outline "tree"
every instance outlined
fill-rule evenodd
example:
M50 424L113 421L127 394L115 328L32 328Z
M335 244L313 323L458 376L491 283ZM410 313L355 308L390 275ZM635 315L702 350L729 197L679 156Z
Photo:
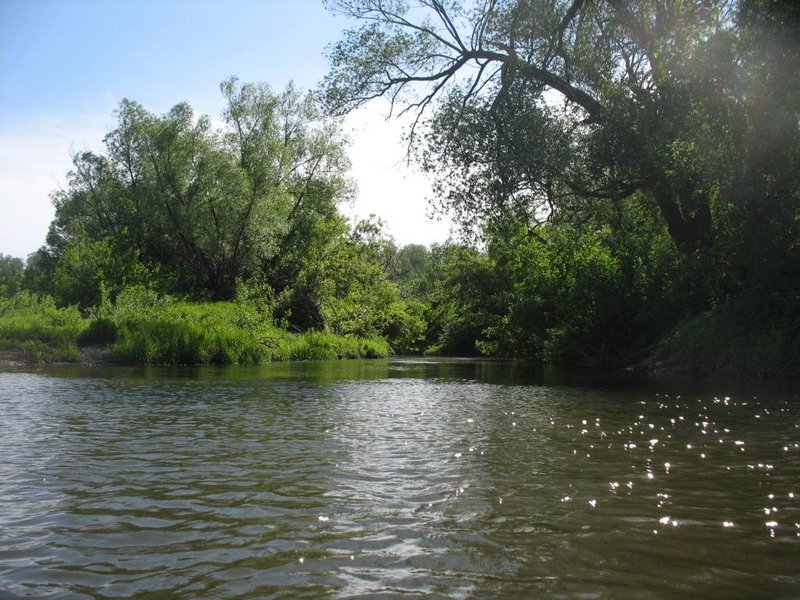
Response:
M426 335L429 353L462 356L472 356L481 354L480 342L484 339L484 333L499 317L501 308L498 301L504 290L504 283L491 260L486 254L468 246L448 243L431 247L429 290L426 300L430 304L427 311L428 330Z
M105 137L106 155L85 152L76 156L67 189L54 193L56 215L48 237L48 250L60 265L56 272L66 301L93 302L101 280L116 289L128 283L140 283L127 276L131 264L144 263L151 284L172 293L228 299L234 295L237 281L258 276L279 292L292 284L311 245L325 243L321 236L336 234L319 223L339 217L335 204L349 193L345 173L348 165L337 128L322 117L310 95L302 95L290 85L282 94L273 94L265 84L243 84L231 78L220 86L227 101L224 128L215 131L208 117L197 117L187 103L178 104L163 116L151 114L135 102L123 100L118 108L118 127ZM79 270L90 263L92 273Z
M779 44L770 50L756 32L766 22L785 36L799 20L791 2L738 2L734 0L689 0L680 2L603 0L485 0L478 2L423 0L411 4L395 0L328 0L331 9L360 21L330 52L331 71L322 88L329 109L340 114L379 96L386 96L403 111L417 111L417 120L410 133L412 143L418 136L417 126L429 107L435 110L433 134L428 139L426 164L430 170L450 164L440 184L448 207L466 222L482 222L509 208L535 220L546 219L560 209L571 210L574 198L611 203L630 196L656 206L674 243L685 253L707 248L714 238L718 199L729 177L730 156L745 157L735 126L749 110L754 89L797 88L798 55ZM755 35L766 63L778 64L788 83L763 76L758 61L743 61L743 53L751 52L742 41ZM475 137L488 141L483 156L493 153L488 162L461 156ZM466 184L451 176L458 168L472 175ZM797 118L785 122L794 133L798 130ZM515 168L509 168L509 154L517 157ZM796 117L796 103L789 111Z
M14 295L21 287L24 274L24 262L18 258L0 253L0 297Z
M349 233L337 237L317 254L306 256L291 303L293 312L299 304L306 311L319 316L314 327L328 329L339 335L352 335L360 337L385 337L396 353L413 353L419 351L425 333L424 306L417 300L402 298L397 285L390 280L388 272L395 253L394 243L383 231L381 221L372 217L356 224Z
M408 244L396 250L392 259L388 274L389 278L397 285L402 297L406 299L414 299L425 302L432 283L433 277L431 272L432 264L432 253L428 247L418 244Z
M467 232L479 236L484 251L450 250L430 301L431 335L445 351L478 349L485 353L533 357L553 361L601 361L633 356L669 333L681 320L700 314L732 345L780 345L796 330L800 223L800 7L790 0L473 0L329 0L329 7L358 21L330 51L331 73L321 89L329 110L341 114L378 96L388 97L394 110L416 115L408 136L412 153L432 175L439 208L452 212Z

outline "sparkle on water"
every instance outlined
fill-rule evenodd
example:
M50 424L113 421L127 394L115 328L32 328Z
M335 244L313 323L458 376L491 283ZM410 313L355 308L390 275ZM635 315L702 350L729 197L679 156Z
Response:
M387 362L289 365L229 370L0 372L0 590L9 597L46 596L77 598L149 596L174 598L351 597L559 597L736 598L790 596L800 591L800 403L788 393L719 396L682 385L680 395L629 382L585 382L492 362L395 360Z

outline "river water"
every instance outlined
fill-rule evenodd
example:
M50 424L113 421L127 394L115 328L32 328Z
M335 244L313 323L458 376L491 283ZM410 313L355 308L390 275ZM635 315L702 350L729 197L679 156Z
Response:
M229 369L58 369L0 372L0 598L398 598L800 598L800 401L794 391L635 380L590 373L562 373L502 362L395 359L388 361L281 364Z

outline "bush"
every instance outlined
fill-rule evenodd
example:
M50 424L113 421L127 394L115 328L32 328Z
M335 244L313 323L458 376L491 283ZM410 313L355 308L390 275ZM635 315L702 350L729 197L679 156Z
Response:
M683 321L662 341L648 365L653 368L705 376L710 374L755 377L800 377L800 307L793 298L785 298L755 294L743 294L725 304Z
M41 361L46 360L53 361L76 360L79 355L77 340L88 325L76 307L57 308L52 297L21 292L10 298L0 300L0 348L20 352L23 359Z
M103 318L97 318L89 321L88 327L82 331L77 340L78 346L82 347L113 344L117 339L118 335L117 326L110 320Z
M292 334L273 325L270 315L253 303L216 302L196 303L179 302L141 287L123 289L114 303L104 298L94 317L85 320L76 307L57 308L52 297L23 293L0 301L0 349L17 353L23 361L75 361L80 357L79 346L110 345L109 356L114 361L126 363L178 365L227 364L252 364L264 361L285 360L318 360L352 358L376 358L388 356L392 349L384 339L363 339L320 331Z
M384 332L393 350L400 354L418 354L423 350L427 325L425 321L424 314L429 307L423 303L415 300L407 300L392 303L389 308L389 322Z
M291 334L274 326L270 314L251 302L239 303L227 302L187 303L160 296L140 288L124 290L113 305L106 303L101 311L103 317L97 320L95 328L102 329L101 323L105 318L114 325L118 338L111 349L111 358L116 361L149 364L193 365L202 364L252 364L264 361L287 360L321 360L339 358L365 358L386 357L390 352L389 345L383 340L361 339L339 336L326 332L313 331L301 334Z

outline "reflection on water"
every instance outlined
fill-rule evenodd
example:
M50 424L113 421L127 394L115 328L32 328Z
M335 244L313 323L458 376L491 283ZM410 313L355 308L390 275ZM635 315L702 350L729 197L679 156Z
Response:
M257 368L189 370L123 369L0 373L0 597L90 598L154 594L170 598L345 597L425 597L766 598L800 596L800 405L791 391L709 390L688 382L647 382L592 373L566 373L492 361L419 360L271 364Z

